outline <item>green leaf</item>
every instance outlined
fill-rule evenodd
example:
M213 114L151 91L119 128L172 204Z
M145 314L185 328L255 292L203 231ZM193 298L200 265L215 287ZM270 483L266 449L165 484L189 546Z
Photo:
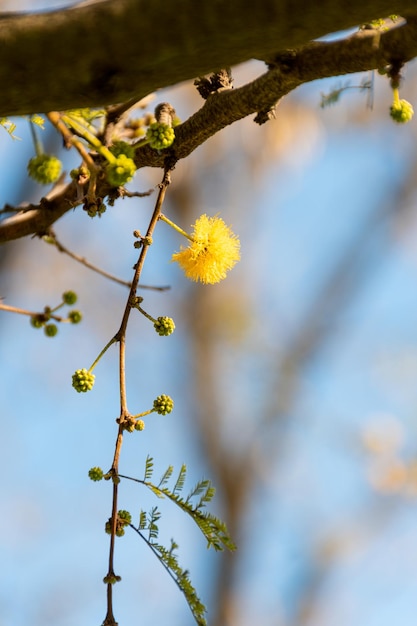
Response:
M147 515L145 511L141 510L140 513L139 521L139 525L138 526L139 530L143 530L146 528L147 522Z
M179 492L183 489L185 481L187 469L185 464L184 463L181 467L178 477L173 489L173 493L175 494Z
M200 599L190 579L189 572L180 566L176 552L178 545L172 538L169 548L155 542L145 536L139 529L135 530L156 556L183 594L186 600L194 618L198 626L208 626L205 618L206 608Z
M160 519L161 515L157 507L153 507L148 515L148 523L147 527L149 534L149 541L157 539L159 533L159 529L157 523Z
M158 485L158 488L160 488L167 483L172 475L173 471L173 466L169 466L162 476Z
M80 108L78 109L73 109L65 112L74 117L77 117L86 122L90 123L105 115L105 110L103 109Z
M17 140L21 140L21 138L13 134L16 128L16 124L6 117L2 117L1 119L0 117L0 124L8 133L12 139Z
M34 114L30 116L30 122L38 126L43 129L44 129L45 120L44 119L42 116L35 114Z
M153 458L148 455L146 459L145 466L144 482L145 481L150 481L152 477L153 471Z

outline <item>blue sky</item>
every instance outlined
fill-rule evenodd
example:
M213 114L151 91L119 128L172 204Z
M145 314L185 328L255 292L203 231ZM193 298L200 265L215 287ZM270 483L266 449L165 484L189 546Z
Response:
M247 446L248 433L254 433L259 453L259 482L243 524L237 592L240 599L239 626L285 624L379 626L415 624L417 570L415 498L406 488L380 491L374 485L384 467L396 460L412 461L416 456L417 297L414 194L401 201L402 184L415 165L415 123L397 128L384 113L389 106L389 90L381 78L375 86L375 111L366 110L364 96L348 93L334 109L319 110L320 93L335 83L313 84L299 90L279 107L276 131L259 130L250 120L224 132L224 140L196 152L175 176L195 176L199 201L195 215L219 212L241 237L243 259L220 289L248 299L249 332L241 342L218 351L223 380L218 395L233 398L226 410L223 436L232 449ZM12 245L12 255L0 280L0 293L8 304L36 309L56 302L66 288L77 291L84 320L80 327L63 327L53 341L32 328L25 317L0 312L0 391L2 420L1 449L4 472L2 499L5 513L0 520L4 572L0 594L0 626L100 624L105 615L105 588L101 581L106 569L108 539L102 529L110 511L109 483L93 484L86 476L91 465L109 466L113 450L118 403L116 348L111 349L96 369L96 385L92 394L76 394L69 384L74 369L88 366L118 327L125 294L122 287L108 283L34 238ZM181 305L192 300L193 288L169 260L180 241L162 224L143 279L150 284L171 284L170 292L146 294L147 310L155 315L173 315L178 326L174 335L161 342L141 317L133 320L129 330L128 359L129 407L143 411L160 392L175 397L175 413L148 418L144 434L126 438L122 456L122 471L140 476L147 453L156 458L157 472L187 462L191 485L209 470L195 432L187 381L193 366ZM352 289L335 316L325 308L322 323L329 331L323 344L301 370L298 391L285 427L274 421L265 433L256 427L274 386L276 360L290 344L315 297L346 249L373 225L352 258ZM122 626L159 623L192 624L192 619L178 591L144 545L127 536L117 545L117 567L124 581L115 589L116 617ZM65 244L128 280L135 260L131 231L145 227L153 199L119 203L99 220L89 220L79 209L65 217L56 229ZM167 522L160 532L167 542L173 534L180 545L180 558L209 605L217 557L205 551L204 541L190 523L169 506L164 508ZM23 141L12 142L4 131L0 138L4 167L0 175L0 203L22 201L22 164L32 155L25 122L20 120L16 131ZM363 444L366 431L379 438L402 432L403 442L385 454L371 454ZM134 514L154 501L136 486L123 484L122 505ZM172 102L182 119L199 104L182 88L157 95ZM262 173L248 171L245 149L253 141L262 164ZM145 189L157 182L157 173L138 173L134 188ZM296 612L312 592L311 616L303 623ZM415 70L409 69L404 97L415 98ZM236 71L237 81L261 69L256 65ZM43 190L32 185L30 200L39 198ZM78 162L65 155L67 170ZM389 217L372 220L372 216L385 211ZM253 133L263 133L261 144Z

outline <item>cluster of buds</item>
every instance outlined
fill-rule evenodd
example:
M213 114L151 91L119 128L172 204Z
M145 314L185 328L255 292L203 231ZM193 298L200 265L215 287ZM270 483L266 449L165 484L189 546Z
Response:
M163 394L157 397L154 401L153 406L153 410L159 414L164 415L171 413L174 407L174 403L171 397Z
M63 292L62 298L62 302L57 306L53 308L46 306L43 311L44 312L31 314L30 319L31 325L35 328L43 328L46 336L51 337L55 336L58 332L58 328L55 322L69 322L73 324L79 323L82 319L82 315L80 311L74 310L69 311L66 318L56 315L56 311L65 305L71 306L76 303L77 299L76 293L72 291Z
M146 134L146 138L151 148L157 150L161 150L166 149L170 147L174 141L175 137L175 132L173 128L167 124L160 122L155 122L149 126Z
M27 168L28 174L32 179L41 184L47 185L57 181L62 171L62 162L55 156L42 153L30 159Z
M129 415L122 418L119 418L115 421L122 426L122 428L128 432L141 431L145 429L145 423L142 418L150 414L155 412L161 415L166 415L172 412L174 406L174 402L170 396L163 394L154 399L152 409L143 412L136 415ZM97 468L92 468L93 475L99 475L95 470ZM102 478L93 478L90 476L93 480L99 480Z
M115 534L119 537L125 535L125 527L131 524L131 515L128 511L124 510L119 510L117 514L116 523L116 527ZM113 519L109 518L105 525L105 530L107 534L112 534Z
M134 160L123 153L118 156L106 166L106 176L109 184L114 187L120 187L131 181L136 171L136 166Z
M392 105L390 108L390 115L393 120L398 123L405 123L409 122L412 118L414 113L413 106L408 101L404 99L394 100Z
M159 316L156 320L144 310L141 306L143 299L141 296L133 296L130 301L130 306L137 309L148 319L153 323L155 331L161 336L169 336L174 332L175 328L175 324L173 318L165 316ZM142 238L143 240L147 238Z
M76 391L80 393L82 392L84 393L91 390L93 388L95 380L95 376L88 370L84 368L75 371L72 377L72 385Z
M413 117L414 113L413 106L406 99L400 99L399 93L399 89L402 77L401 74L401 64L393 63L388 72L393 95L393 101L390 110L390 116L396 123L403 124L409 122Z
M91 480L96 482L102 480L104 476L103 470L100 467L97 466L93 467L89 470L88 475Z
M175 328L175 324L173 319L169 317L164 317L160 316L154 323L154 328L157 333L161 336L169 336L174 332Z

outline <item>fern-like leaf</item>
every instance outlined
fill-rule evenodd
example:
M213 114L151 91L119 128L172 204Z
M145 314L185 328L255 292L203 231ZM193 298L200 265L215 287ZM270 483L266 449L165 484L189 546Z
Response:
M141 530L145 529L147 524L147 515L145 511L141 510L140 513L138 529Z
M211 481L206 479L199 481L189 494L186 501L189 502L198 495L202 495L201 496L198 502L193 508L197 510L204 508L206 504L210 502L213 498L215 494L215 489L212 485Z
M6 117L2 117L1 119L0 117L0 124L8 133L12 139L16 140L20 140L21 138L14 135L14 131L16 130L16 124Z
M157 507L153 507L150 511L148 515L148 522L147 527L149 534L148 540L151 541L157 539L159 532L159 528L157 524L161 516L161 514Z
M34 114L30 116L30 122L38 126L43 130L44 130L45 119L41 116L37 114Z
M171 538L171 544L169 548L157 543L150 538L148 539L139 529L133 528L149 547L175 582L183 594L198 626L208 626L205 618L206 608L200 599L190 579L188 570L183 570L178 561L178 558L175 552L178 548L178 544Z
M148 455L146 459L145 466L144 481L150 481L152 477L153 473L153 467L154 463L153 462L153 458Z
M185 500L165 487L162 489L146 481L145 485L160 498L167 497L190 516L196 524L207 540L208 548L212 547L217 551L221 551L225 548L232 550L236 549L229 535L225 524L213 515L201 511L201 508L194 507L188 500ZM210 481L204 481L207 483L206 492L212 497L213 490Z
M185 464L184 463L181 467L177 480L172 490L174 494L180 493L179 492L183 489L185 481L187 469Z
M76 117L90 124L94 121L104 116L106 111L103 109L79 108L81 109L73 109L66 112L74 117Z
M211 501L215 493L215 489L209 480L200 480L185 499L179 495L178 491L183 488L186 474L186 465L182 466L176 482L172 491L165 484L174 471L171 465L163 475L158 486L146 478L152 476L153 462L152 458L148 456L146 460L145 476L145 480L136 479L121 475L118 477L125 478L144 485L150 490L159 498L167 498L173 502L190 516L203 534L207 540L208 546L220 551L226 548L230 550L235 550L236 548L229 535L225 524L219 519L203 510L207 503ZM156 521L160 518L159 511L157 517L155 512L155 519L156 533L157 529ZM192 502L199 495L198 503ZM156 507L151 511L157 511Z
M162 476L158 485L158 488L160 488L167 483L172 475L173 471L173 466L169 466Z

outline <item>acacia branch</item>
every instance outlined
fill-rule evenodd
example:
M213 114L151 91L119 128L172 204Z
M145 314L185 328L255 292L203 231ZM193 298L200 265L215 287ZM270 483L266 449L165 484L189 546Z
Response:
M284 96L302 84L321 78L381 68L390 64L406 62L417 56L417 17L413 16L383 32L375 40L375 32L365 30L345 39L331 42L313 42L296 49L276 54L269 60L272 68L252 82L237 89L231 89L210 95L200 110L176 128L176 139L171 149L160 152L154 150L147 145L137 149L135 159L137 167L164 167L167 159L172 163L186 157L205 141L225 127L249 115L268 111ZM24 213L9 218L0 223L0 243L32 234L44 234L55 221L80 202L74 184L70 183L60 194L55 195L53 199L41 200L40 204L26 207ZM97 184L97 195L104 198L109 192L108 185L104 181Z
M415 0L350 0L348 9L344 0L284 0L216 0L199 0L197 9L195 0L101 0L90 1L76 7L45 14L0 16L0 82L2 89L0 116L19 115L82 107L98 107L140 98L158 89L254 58L267 58L279 50L297 47L327 34L395 13L405 16L415 12Z

